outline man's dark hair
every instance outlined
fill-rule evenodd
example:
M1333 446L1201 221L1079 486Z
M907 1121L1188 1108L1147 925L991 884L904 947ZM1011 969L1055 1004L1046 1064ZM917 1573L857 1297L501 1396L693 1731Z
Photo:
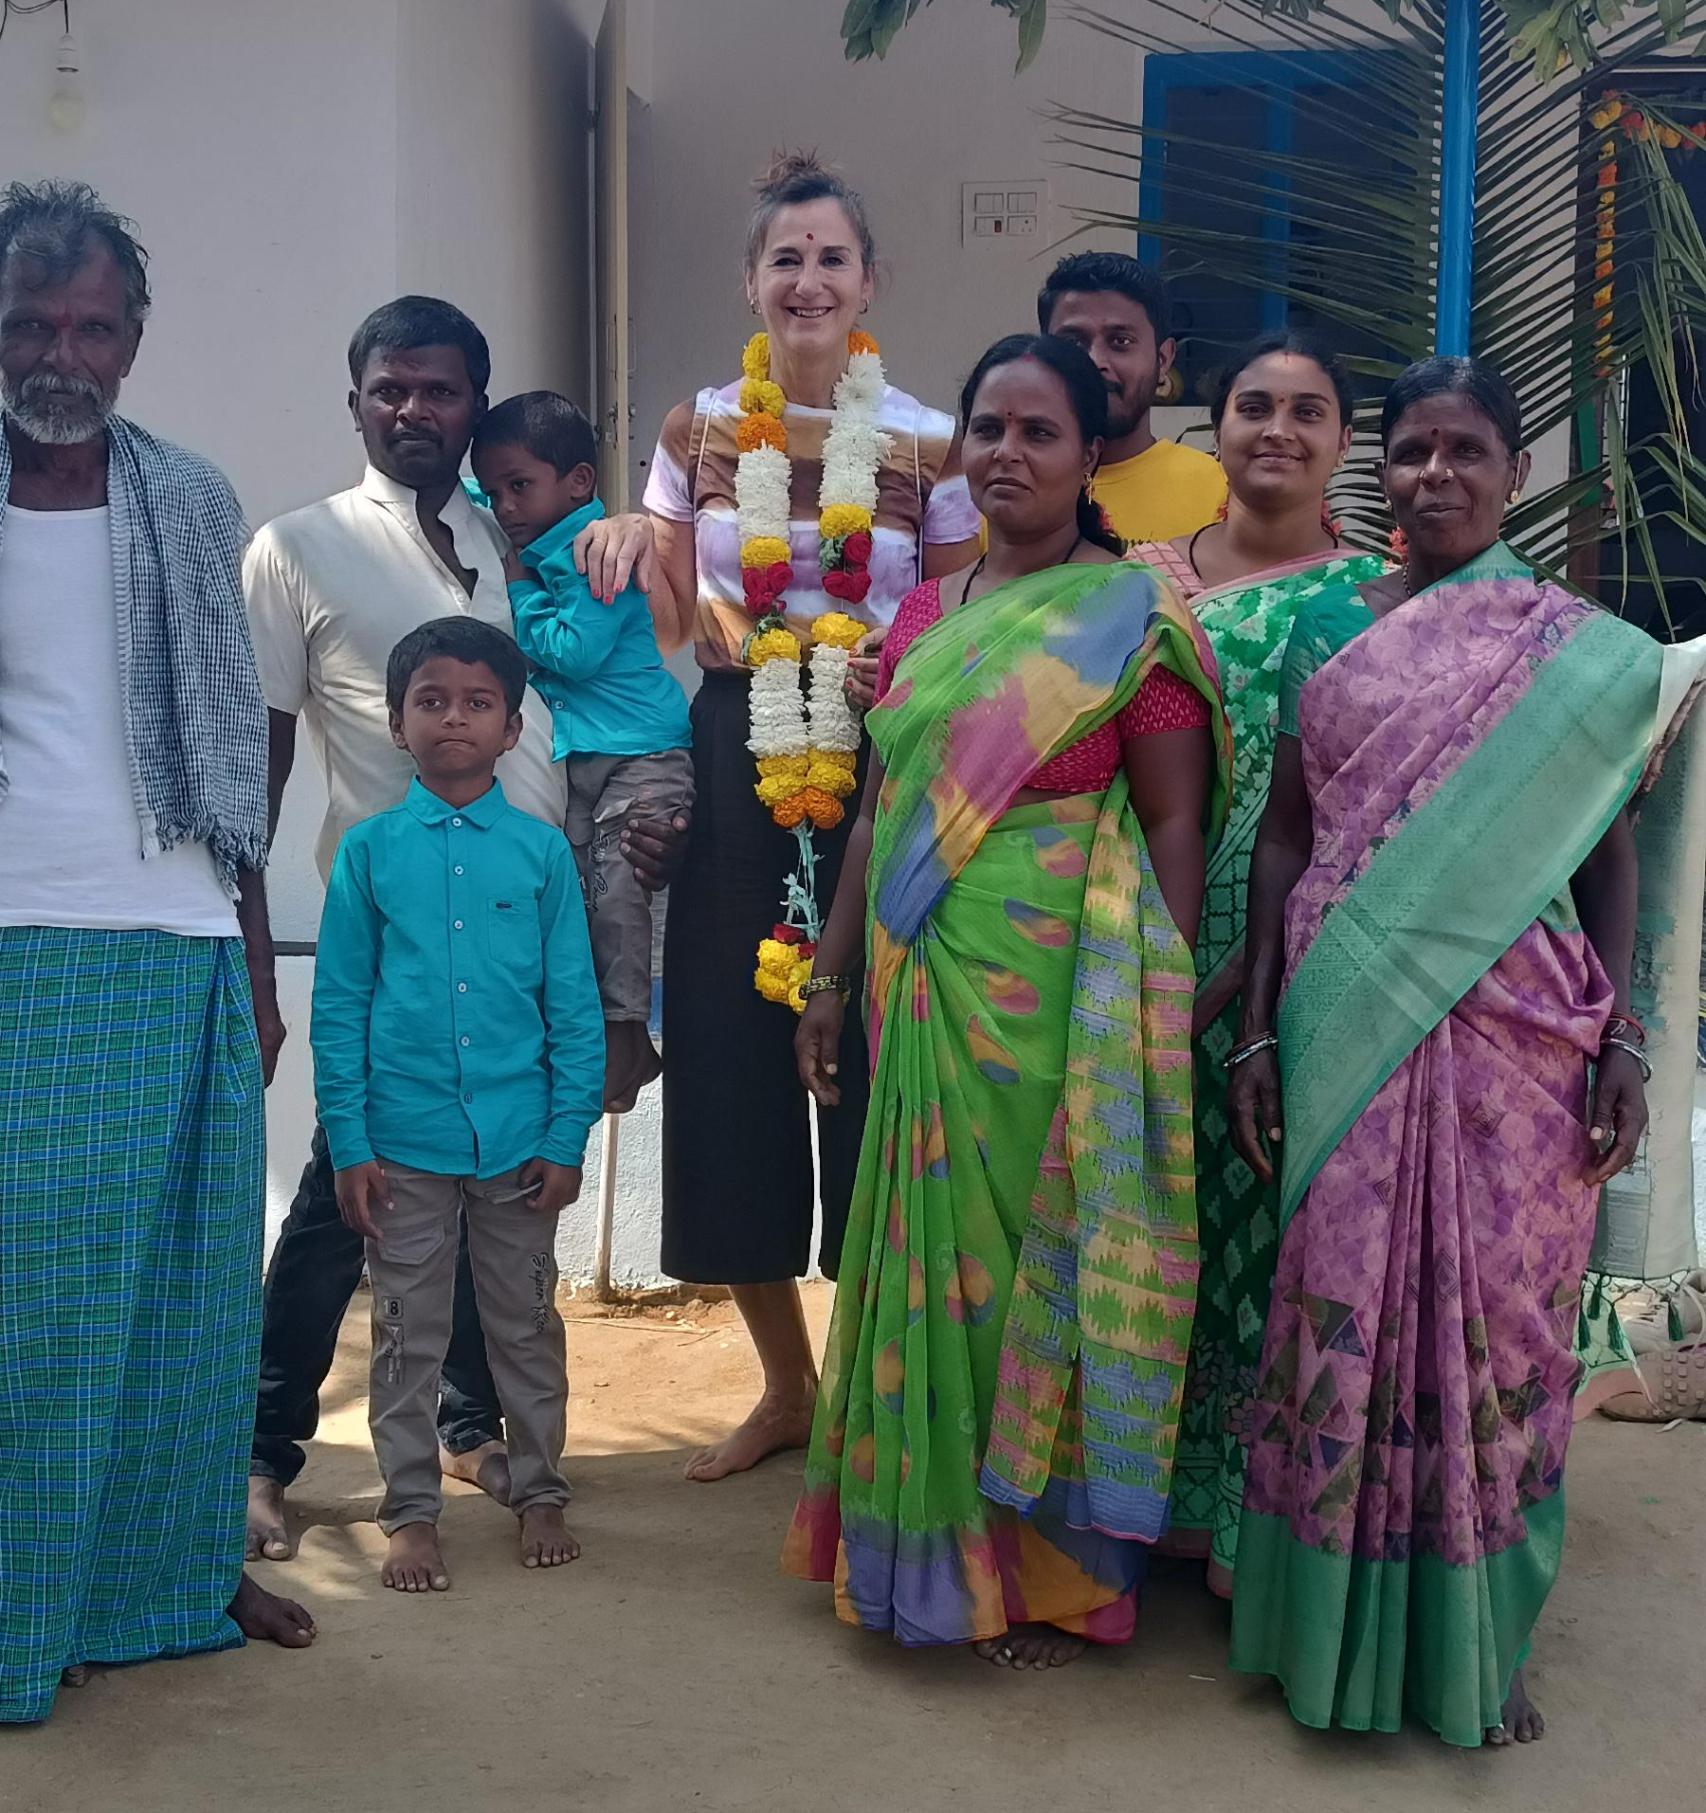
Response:
M454 615L430 621L407 634L390 652L386 675L386 695L389 711L400 716L408 689L416 672L428 660L443 656L470 665L481 662L489 667L501 683L508 714L513 717L521 708L528 678L527 662L512 637L488 623L470 616Z
M460 309L442 299L408 294L373 311L357 329L350 342L348 354L351 383L359 390L372 355L442 345L460 349L474 392L484 395L490 379L491 362L488 344L480 330Z
M1084 252L1063 257L1050 273L1038 295L1037 309L1040 332L1050 334L1053 312L1060 296L1069 293L1112 292L1122 294L1146 312L1157 344L1173 337L1170 304L1167 289L1159 273L1128 255L1110 252Z
M148 254L134 236L134 224L105 205L92 187L82 182L48 180L32 185L15 181L0 192L0 275L12 257L20 257L41 268L40 285L63 285L82 267L96 239L107 245L124 279L127 315L134 324L145 320L152 304L147 275Z
M575 403L553 391L536 390L514 396L491 408L476 428L472 443L473 452L504 445L518 445L535 458L552 466L560 478L581 464L597 465L597 435L588 417Z

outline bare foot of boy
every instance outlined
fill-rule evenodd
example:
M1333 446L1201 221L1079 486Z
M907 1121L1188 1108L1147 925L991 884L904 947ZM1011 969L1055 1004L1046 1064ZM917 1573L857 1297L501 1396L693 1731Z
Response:
M522 1565L528 1568L546 1568L569 1564L580 1556L581 1546L565 1523L561 1506L539 1504L520 1513L520 1533Z
M283 1483L268 1477L251 1475L248 1481L245 1560L282 1560L290 1559L292 1552L285 1521Z
M453 1454L441 1445L439 1455L441 1472L446 1476L474 1484L498 1503L508 1506L511 1482L507 1450L502 1442L492 1441L460 1454Z
M445 1567L435 1524L416 1523L403 1526L390 1535L386 1559L381 1572L382 1584L399 1591L410 1593L447 1591L451 1585L450 1577Z

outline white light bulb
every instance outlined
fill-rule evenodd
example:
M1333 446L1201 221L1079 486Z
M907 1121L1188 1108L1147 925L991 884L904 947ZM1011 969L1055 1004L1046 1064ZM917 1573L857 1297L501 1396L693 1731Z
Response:
M73 131L83 124L87 110L81 83L82 58L76 41L69 32L60 38L56 51L54 84L47 108L48 121L56 130Z

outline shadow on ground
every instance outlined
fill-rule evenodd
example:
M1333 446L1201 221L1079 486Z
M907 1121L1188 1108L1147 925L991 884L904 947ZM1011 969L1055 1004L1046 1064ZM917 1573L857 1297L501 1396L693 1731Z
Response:
M312 1603L322 1635L306 1655L266 1649L99 1674L43 1727L5 1734L0 1806L39 1813L214 1813L376 1807L435 1813L505 1807L856 1813L1178 1808L1200 1813L1427 1813L1447 1807L1548 1813L1697 1804L1706 1629L1698 1613L1706 1577L1706 1424L1664 1432L1591 1422L1576 1433L1565 1575L1542 1624L1530 1679L1552 1725L1543 1745L1517 1753L1455 1753L1418 1730L1390 1738L1308 1733L1291 1724L1275 1691L1224 1669L1224 1613L1187 1566L1159 1564L1135 1645L1044 1676L1001 1673L960 1651L916 1653L834 1623L827 1591L781 1577L776 1559L800 1475L797 1456L712 1487L681 1480L686 1455L745 1410L756 1379L726 1305L676 1322L585 1319L571 1307L573 1525L586 1547L574 1566L544 1576L518 1567L513 1520L469 1488L451 1487L442 1530L455 1585L448 1595L407 1599L378 1587L377 1483L363 1425L364 1299L346 1329L324 1431L296 1493L299 1559L256 1569L266 1584ZM828 1292L815 1289L811 1309L821 1334Z

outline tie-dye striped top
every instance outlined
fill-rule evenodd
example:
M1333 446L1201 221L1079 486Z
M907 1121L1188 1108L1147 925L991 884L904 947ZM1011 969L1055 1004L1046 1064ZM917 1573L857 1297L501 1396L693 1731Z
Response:
M643 498L646 510L669 521L694 524L698 593L697 655L702 667L725 670L738 664L740 644L752 625L743 603L735 502L736 428L740 418L738 380L719 389L707 388L666 417ZM889 625L901 601L922 578L922 547L970 541L979 533L979 519L960 468L953 419L891 386L886 391L878 422L892 442L879 474L870 593L853 614L869 624ZM785 421L792 470L791 539L795 580L787 594L787 622L797 633L808 636L811 619L841 606L821 588L816 525L824 439L832 418L831 411L788 404Z

